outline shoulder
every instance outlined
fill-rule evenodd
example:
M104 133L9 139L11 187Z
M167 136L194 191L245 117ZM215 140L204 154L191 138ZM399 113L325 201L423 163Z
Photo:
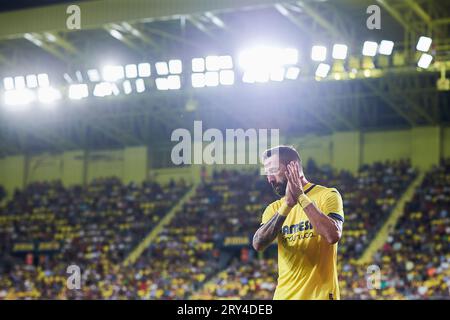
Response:
M314 185L314 188L310 191L308 195L312 196L314 195L321 200L325 200L329 198L341 198L341 195L337 188L333 187L328 187L320 185Z
M280 208L282 204L284 198L280 198L282 199L279 199L275 201L274 201L268 205L267 204L266 210L276 210Z

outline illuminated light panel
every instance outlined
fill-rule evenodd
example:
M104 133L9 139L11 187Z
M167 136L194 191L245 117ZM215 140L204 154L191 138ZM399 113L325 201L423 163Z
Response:
M38 74L37 79L38 77L38 81L39 87L49 87L50 85L48 74L42 73L44 74Z
M181 81L180 76L176 75L171 75L167 78L168 86L169 90L177 90L181 88Z
M27 87L30 88L35 88L39 85L38 84L37 76L33 74L29 74L31 75L27 75L26 78Z
M145 83L143 79L137 79L135 83L136 87L136 91L137 93L141 93L145 91Z
M193 58L192 61L192 71L195 72L204 72L205 70L205 59L201 58Z
M311 59L314 61L326 61L327 49L325 46L317 46L317 45L312 47L311 55Z
M20 90L25 88L25 78L22 76L16 76L14 79L14 86L16 90Z
M158 62L155 64L156 70L158 75L165 75L169 74L169 70L168 66L166 62ZM163 90L165 90L164 88Z
M332 55L333 59L343 60L346 59L347 55L348 49L347 45L341 44L336 44L333 46Z
M290 80L295 80L297 79L300 72L300 69L297 67L291 67L287 69L285 77Z
M131 83L129 80L125 80L123 83L123 87L124 93L128 95L129 94L132 92L132 88Z
M421 36L418 41L417 46L416 44L416 49L419 51L426 52L430 49L432 41L432 39L428 37L422 36Z
M331 67L329 64L328 64L323 63L319 64L316 70L315 74L318 78L319 77L323 78L327 76L329 71L330 71Z
M420 58L418 62L418 65L420 68L427 69L430 65L433 59L433 57L431 55L424 53Z
M112 87L111 83L107 82L103 82L96 84L94 88L93 95L97 97L103 97L111 95L113 93L112 91Z
M14 88L14 79L11 77L7 77L3 79L3 83L5 91L6 90L13 90Z
M29 89L21 89L19 90L11 90L5 91L4 96L4 101L7 106L22 106L27 105L33 101L35 100L35 96L34 92Z
M89 93L88 92L88 85L86 84L74 84L69 86L69 99L75 100L79 100L88 97Z
M138 71L139 77L150 77L151 75L151 67L149 63L140 63L138 66ZM166 66L167 68L167 63Z
M105 66L103 69L103 80L105 81L114 82L116 81L124 78L124 70L123 66L116 65L114 66L108 65L110 66Z
M391 55L393 51L394 43L393 41L386 40L382 40L379 46L378 52L383 55Z
M180 60L170 60L169 63L169 70L171 74L181 74L182 72L182 61Z
M378 47L378 45L376 42L370 41L365 41L363 47L362 55L363 53L363 55L372 57L376 55Z
M221 70L220 73L219 78L221 86L222 85L233 85L234 83L234 71L230 70Z
M205 75L205 85L209 87L214 87L219 85L219 73L217 72L206 72Z
M126 78L137 78L138 74L138 69L136 64L129 64L125 66L125 74Z
M155 81L156 85L158 90L169 90L169 86L167 78L157 78Z
M38 88L38 100L43 103L46 104L52 103L56 101L57 100L61 99L61 95L60 91L54 88L50 87L46 87L42 88Z
M204 73L195 73L191 75L191 79L192 87L197 88L201 88L206 86L205 75Z
M100 80L100 76L98 70L94 69L91 69L87 71L88 77L91 82L99 82Z

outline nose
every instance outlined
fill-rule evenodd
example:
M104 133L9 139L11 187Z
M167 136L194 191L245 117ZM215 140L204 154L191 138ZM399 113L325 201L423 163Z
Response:
M267 178L268 182L272 184L272 183L276 182L276 179L274 175L268 175Z

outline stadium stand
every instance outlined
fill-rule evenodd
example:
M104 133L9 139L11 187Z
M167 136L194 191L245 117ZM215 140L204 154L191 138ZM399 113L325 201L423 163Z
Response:
M6 269L0 279L0 295L4 297L25 297L48 298L65 297L66 267L72 264L78 265L83 271L84 281L88 288L93 289L72 294L85 298L103 298L98 287L90 284L98 282L112 268L117 268L127 254L162 217L188 188L182 180L177 184L173 181L164 188L155 183L146 182L139 186L134 184L124 185L116 178L95 180L87 187L64 188L59 182L51 183L35 183L30 185L23 191L17 191L12 199L2 211L0 215L0 237L2 245L2 252L14 254L3 258L15 261L11 270ZM21 252L27 252L26 256L17 257Z

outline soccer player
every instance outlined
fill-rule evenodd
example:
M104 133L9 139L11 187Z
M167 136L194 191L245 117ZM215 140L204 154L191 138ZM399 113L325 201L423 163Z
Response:
M258 251L265 250L277 237L278 243L278 282L274 296L275 300L286 299L340 299L337 270L337 244L342 235L342 227L344 220L343 203L339 192L334 188L329 188L311 183L306 179L302 166L302 162L298 153L292 146L278 146L264 152L263 157L264 168L268 181L272 186L275 192L282 198L270 204L263 213L261 226L256 232L253 239L253 247Z

